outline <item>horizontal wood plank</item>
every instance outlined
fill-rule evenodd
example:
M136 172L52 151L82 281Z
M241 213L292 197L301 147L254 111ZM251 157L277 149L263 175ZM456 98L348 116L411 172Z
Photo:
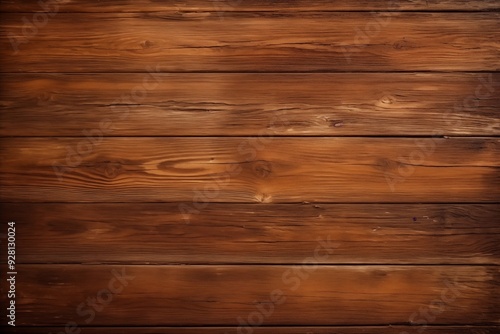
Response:
M134 12L179 11L206 11L215 12L221 15L225 12L240 11L308 11L312 10L323 11L362 11L379 10L383 11L394 10L422 11L445 10L475 11L500 9L498 2L494 0L408 0L401 1L385 0L360 0L356 1L338 0L305 0L283 1L253 0L186 0L182 1L172 0L118 0L96 1L79 0L65 1L59 0L45 1L40 4L40 0L1 0L0 5L0 10L7 12L48 12L52 13L65 12Z
M243 137L239 138L204 137L190 138L89 138L7 138L3 140L0 153L1 163L1 200L9 202L135 202L193 202L193 207L184 208L188 213L211 202L296 203L305 201L316 202L437 202L497 202L500 194L499 183L499 138L320 138Z
M7 74L0 79L0 136L80 136L86 132L97 131L103 136L179 136L258 135L265 133L277 136L286 135L316 135L327 136L362 135L500 135L500 93L500 74L462 73L458 74L446 73L433 74L395 73L270 74L218 74ZM113 120L112 127L100 130L100 122L104 119Z
M364 71L493 71L500 70L500 26L499 13L400 13L396 14L351 13L230 13L222 20L214 13L195 13L168 12L164 13L122 14L91 13L56 15L41 28L27 26L25 14L6 14L1 24L0 55L3 61L2 72L145 72L149 68L164 72L211 71L216 72L243 72ZM76 24L82 29L74 30Z
M316 326L312 327L269 327L261 326L252 328L252 334L390 334L413 333L417 334L419 330L424 329L426 334L497 334L500 329L498 326L425 326L379 326L327 327ZM229 327L224 327L82 327L82 331L89 334L134 334L138 333L145 334L237 334L245 333L244 329L238 332L238 327ZM32 334L65 333L66 327L15 327L8 329L10 333Z
M313 258L313 262L327 264L345 263L400 264L500 264L500 207L496 205L407 204L401 205L364 204L350 205L305 204L301 205L267 205L211 204L197 213L184 217L180 209L184 204L28 204L5 204L0 204L0 217L7 232L6 222L15 221L19 232L16 239L18 263L174 263L198 264L251 263L260 264L301 263L305 258L312 257L319 240L333 242L339 245L330 256ZM5 263L6 254L0 260Z
M97 311L92 321L93 326L107 325L142 326L238 325L253 317L260 319L252 312L261 312L263 325L367 325L399 323L456 324L499 324L500 302L498 284L500 267L464 266L324 266L319 267L285 266L142 266L18 265L16 283L22 289L16 299L16 325L63 325L70 321L82 324L91 318L89 308L85 303L97 298ZM422 312L430 312L428 321L423 319ZM2 280L1 284L5 290L6 282ZM109 300L106 304L98 301Z

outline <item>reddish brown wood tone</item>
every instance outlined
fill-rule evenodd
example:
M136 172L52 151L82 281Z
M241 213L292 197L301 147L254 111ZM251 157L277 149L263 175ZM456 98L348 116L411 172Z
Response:
M52 325L60 323L61 319L72 319L84 324L92 317L87 302L89 297L97 300L93 325L109 325L158 326L221 325L238 326L240 317L247 322L253 312L260 312L267 325L345 325L355 323L360 325L422 322L424 307L433 311L439 306L441 312L431 312L436 324L469 324L473 318L476 324L496 323L500 314L498 282L500 271L498 267L434 266L323 266L316 268L297 266L202 266L170 266L18 265L18 284L23 287L23 293L18 299L18 325ZM111 300L107 305L99 300Z
M0 5L5 12L34 12L38 11L49 12L112 12L159 12L172 10L177 11L206 11L216 13L238 11L325 11L369 11L373 10L392 11L429 11L444 10L471 11L500 9L498 2L494 0L408 0L401 1L375 0L361 0L357 1L341 0L287 0L277 1L255 0L215 0L211 1L195 0L182 1L178 0L123 0L91 1L82 0L62 1L54 1L43 7L38 0L26 0L22 1L12 0L1 0Z
M500 332L500 140L500 2L495 0L299 0L289 1L239 0L120 0L98 1L68 0L0 0L0 283L1 333L280 334L495 334ZM9 222L16 222L16 274L7 274ZM11 276L16 275L16 327L10 326L7 317Z
M158 202L254 202L263 203L338 202L495 202L499 195L499 140L495 138L436 138L432 139L368 138L280 138L264 137L242 138L177 138L9 138L4 140L4 148L0 154L4 167L2 199L9 202L29 201L40 202Z
M141 74L8 74L0 78L2 106L0 133L6 136L82 136L83 132L100 128L100 121L104 119L115 120L107 131L101 131L101 136L216 136L220 135L245 136L271 135L276 136L305 135L309 136L412 135L426 136L441 135L500 135L500 124L497 119L500 94L492 94L500 80L498 73L442 73L438 74L418 73L255 74L198 74L157 74L153 76ZM476 98L476 91L480 92L481 98Z
M294 204L288 205L266 204L211 204L184 218L179 208L191 203L121 204L23 204L2 204L2 220L12 219L18 222L22 231L18 236L19 260L25 263L154 263L220 264L224 263L237 264L246 263L259 264L300 263L312 254L319 240L336 242L340 246L328 257L317 258L314 262L326 264L348 263L453 264L500 264L500 245L498 241L500 211L496 205L442 204L341 204Z
M400 13L389 17L367 13L267 13L227 13L222 20L216 13L202 12L190 13L172 12L132 14L96 13L55 15L43 29L39 29L34 38L25 38L23 17L27 14L10 14L3 17L2 28L10 38L0 37L0 55L3 60L2 72L144 72L149 71L172 72L278 72L339 71L495 71L500 69L499 47L496 41L500 39L499 13ZM368 35L362 30L371 29L370 22L379 27ZM13 52L12 40L16 40L18 52ZM75 23L86 29L74 30Z

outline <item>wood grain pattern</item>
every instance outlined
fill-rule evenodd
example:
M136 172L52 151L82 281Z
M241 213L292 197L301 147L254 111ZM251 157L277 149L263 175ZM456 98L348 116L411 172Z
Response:
M497 334L500 329L498 326L396 326L385 326L323 327L316 326L312 327L268 327L262 326L252 328L254 334L388 334L417 333L425 327L425 333L432 334ZM94 334L129 334L131 333L152 334L238 334L238 327L233 327L228 326L224 327L84 327L85 333ZM11 329L11 333L33 334L44 333L42 334L65 332L65 327L44 327L40 328L28 327L17 328Z
M2 312L1 333L109 334L117 333L174 334L496 334L500 332L500 111L500 2L496 0L279 0L106 0L0 0L0 239L0 267L5 267L6 222L16 221L16 327L7 326ZM0 308L6 311L8 280L0 279Z
M6 138L2 143L1 156L1 200L9 202L25 201L30 202L132 202L136 201L163 202L191 201L196 203L219 202L287 203L294 202L430 202L495 202L499 196L499 138L485 138L383 139L377 138L231 138L213 137L185 138Z
M296 0L292 1L244 0L186 0L182 1L174 0L117 0L97 1L78 0L64 1L60 0L48 1L47 5L40 5L39 0L0 0L0 9L5 12L100 12L137 12L176 11L208 11L220 13L235 11L339 11L401 10L414 11L458 10L463 11L491 10L500 9L498 2L494 0L400 0L396 1L386 0L360 0L356 1L340 0Z
M101 132L101 136L181 136L254 135L269 134L277 136L302 135L340 136L347 135L500 135L500 94L495 93L500 87L500 74L462 73L417 74L413 73L336 73L332 74L59 74L9 74L0 78L0 136L81 136L87 131L100 128L101 119L115 120L110 128Z
M495 71L500 69L500 26L499 13L401 13L390 17L368 13L228 13L223 21L214 13L191 13L167 12L163 13L120 14L93 13L56 15L42 28L30 35L23 20L24 14L7 14L1 23L0 56L3 60L2 72L144 72L149 67L165 72L186 72L193 71L236 72L359 71ZM75 24L86 28L74 30Z
M428 324L499 324L500 308L498 282L500 271L499 267L467 266L428 267L410 266L322 266L316 269L286 266L135 266L18 265L17 284L24 289L17 299L17 324L22 325L62 325L71 318L78 323L91 318L86 312L85 300L99 295L104 299L110 296L111 301L101 309L92 322L93 326L119 324L136 326L203 325L238 325L238 317L245 319L260 306L275 306L271 315L265 318L265 325L320 325L415 323L422 321L419 309L440 307L442 312L430 320ZM121 290L110 295L104 289ZM82 302L79 315L75 311Z
M301 263L305 258L312 257L319 240L338 243L339 247L329 256L314 258L315 263L334 264L338 263L409 264L500 264L500 209L498 205L433 205L427 204L383 205L379 204L349 205L306 204L300 205L263 205L211 204L185 219L179 209L179 204L57 204L0 204L1 222L16 221L21 232L17 238L19 263L181 263L194 264L247 263L288 264Z

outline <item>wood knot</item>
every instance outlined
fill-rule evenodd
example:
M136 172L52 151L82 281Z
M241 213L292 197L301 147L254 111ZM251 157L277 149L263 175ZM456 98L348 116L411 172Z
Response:
M37 96L38 101L37 102L38 106L41 106L46 105L50 102L52 98L51 94L47 92L44 92Z
M141 47L144 49L147 49L153 46L153 43L148 40L146 40L141 43Z
M272 196L268 194L263 193L261 194L257 194L255 197L256 200L261 203L271 203L272 201Z
M343 120L329 120L330 127L342 127L344 124Z
M410 49L414 47L410 42L404 39L397 41L393 44L393 48L397 50L406 50Z
M269 177L272 172L272 166L270 162L262 160L260 160L254 162L253 167L254 172L260 177L265 178Z
M381 103L386 104L392 104L394 103L396 99L395 100L394 96L390 95L384 95L380 100Z
M374 167L378 170L382 171L386 171L391 170L397 167L397 163L389 159L385 158L378 158L375 162L375 163Z
M103 172L106 177L110 179L113 179L123 172L123 165L117 162L103 162L102 165Z

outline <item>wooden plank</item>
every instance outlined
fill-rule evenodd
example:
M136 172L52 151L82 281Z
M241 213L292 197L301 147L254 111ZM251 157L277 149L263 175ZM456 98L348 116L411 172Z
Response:
M350 334L387 334L418 333L418 331L424 329L426 334L497 334L500 329L498 326L394 326L384 326L322 327L318 326L310 327L269 327L261 326L252 328L252 334ZM246 333L242 330L238 331L238 327L81 327L87 334L127 334L131 333L152 334L234 334ZM65 327L17 327L9 329L11 333L33 334L60 333L66 333Z
M305 0L283 1L249 0L186 0L188 1L166 0L161 1L155 0L108 0L104 2L99 2L84 0L60 1L61 0L46 1L41 3L37 0L1 0L0 9L5 12L48 12L52 13L63 12L134 12L179 11L209 11L219 13L238 11L308 11L312 10L323 11L361 11L380 10L384 11L393 10L421 11L450 10L471 11L500 9L498 2L494 0L407 0L402 1L382 0L360 0L356 1L338 0Z
M423 313L430 311L428 324L466 324L499 325L500 299L498 287L499 267L469 266L322 266L318 267L284 266L147 266L17 265L16 283L23 290L16 298L16 324L61 326L72 320L81 324L90 319L90 306L85 305L87 300L92 305L92 298L97 298L97 311L91 322L93 326L121 325L126 326L168 326L225 325L236 326L254 317L263 325L361 325L421 323ZM262 321L252 312L271 313L267 316L261 315ZM98 300L109 300L105 306ZM258 305L268 307L261 312ZM2 280L4 290L8 281Z
M198 137L194 138L90 138L7 138L2 141L1 157L1 200L9 202L142 202L191 202L198 207L208 202L295 203L304 201L317 202L406 202L497 202L500 194L498 174L500 139L495 138L290 138L255 137L247 138ZM190 206L185 212L197 211Z
M276 135L317 135L326 136L361 135L500 135L500 94L494 94L499 88L500 74L462 73L347 73L313 74L218 74L9 74L0 78L0 136L81 136L84 132L99 128L102 119L115 120L107 131L101 131L101 136L177 136L258 135L265 133Z
M6 15L1 24L0 55L3 61L2 72L145 72L148 67L165 72L186 72L193 71L236 72L367 71L495 71L500 69L500 45L494 41L500 40L500 13L402 13L395 15L364 13L232 13L221 19L214 13L194 13L168 12L164 13L121 14L92 13L55 15L45 26L29 30L23 18L26 14ZM75 31L75 24L82 28Z
M315 263L332 264L342 263L399 264L500 264L500 207L496 205L435 205L425 204L385 205L381 204L345 205L310 204L306 205L266 205L212 204L187 217L182 216L179 204L153 204L149 203L121 204L22 204L0 204L0 220L5 223L15 221L20 231L17 236L18 263L155 263L218 264L225 263L286 264L301 263L306 258L312 256L319 240L336 242L338 246L330 256L313 259ZM6 254L0 261L7 259Z

